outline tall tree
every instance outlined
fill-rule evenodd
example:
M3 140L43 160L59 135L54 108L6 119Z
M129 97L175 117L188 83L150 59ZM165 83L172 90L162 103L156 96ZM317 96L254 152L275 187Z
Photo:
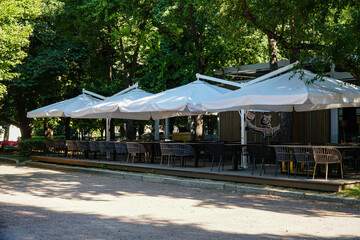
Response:
M22 64L18 64L13 70L18 75L11 81L7 81L6 85L9 90L2 102L3 104L3 110L7 109L7 111L1 111L0 118L3 120L20 127L23 138L30 138L32 129L32 120L26 117L27 112L41 106L55 102L65 98L72 97L77 90L80 68L79 63L86 54L77 43L69 41L57 36L54 30L54 12L56 9L56 1L52 1L51 5L49 0L46 4L42 5L42 15L34 23L34 31L31 37L29 46L26 50L27 57L24 59Z
M2 0L0 3L0 33L1 37L0 42L0 81L8 81L15 77L17 74L11 71L14 66L20 63L22 59L26 56L25 48L29 43L29 37L33 30L32 22L40 14L39 7L40 0ZM6 88L0 82L0 97L6 92Z

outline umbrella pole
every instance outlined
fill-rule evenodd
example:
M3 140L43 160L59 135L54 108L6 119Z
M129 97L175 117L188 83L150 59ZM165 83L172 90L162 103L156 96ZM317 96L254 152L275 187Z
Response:
M246 144L247 144L247 142L245 134L245 111L244 109L240 109L242 110L238 111L240 115L241 119L241 144L245 145ZM247 168L247 150L246 146L244 146L243 148L242 146L241 159L241 168Z
M167 117L165 120L165 140L169 140L170 136L170 134L168 133L170 133L169 129L170 131L169 126L169 120Z
M106 137L106 141L110 141L110 123L111 119L110 118L106 118L106 131L105 135ZM110 152L111 151L107 150L106 155L106 159L109 160L110 158Z

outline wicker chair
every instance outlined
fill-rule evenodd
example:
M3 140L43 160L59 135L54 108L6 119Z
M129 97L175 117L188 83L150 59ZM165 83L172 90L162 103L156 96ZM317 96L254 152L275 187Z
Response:
M143 145L139 143L133 142L128 142L126 143L128 154L127 161L128 163L130 155L132 155L132 163L134 163L134 159L136 155L141 161L141 155L144 154L144 158L146 163L147 161L147 154L145 149Z
M287 166L288 178L290 175L290 164L291 162L295 163L295 158L293 155L294 151L292 147L286 146L275 146L276 158L276 165L275 176L277 176L277 169L279 164L284 162Z
M71 153L70 157L73 157L73 155L76 155L77 150L78 152L78 148L76 142L77 141L71 140L66 140L66 145L68 152L72 152Z
M98 142L100 150L100 153L103 157L104 155L107 160L108 160L109 156L107 155L110 154L110 150L108 144L110 142L104 141L100 141Z
M50 139L45 139L45 142L46 150L50 152L50 153L54 153L55 152L54 149L54 141Z
M89 149L90 151L89 142L87 141L76 141L78 151L83 153L86 159L87 157L88 159Z
M173 143L160 143L161 157L160 161L160 165L162 165L164 158L167 157L168 162L168 166L170 166L170 161L172 161L174 167L174 163L175 151L173 147Z
M313 147L313 151L315 164L314 168L313 179L315 178L316 168L318 164L323 164L325 165L326 173L325 178L327 181L328 175L328 165L331 164L339 164L340 166L341 174L341 178L343 178L342 158L340 151L335 148L329 147L324 147L326 146L322 147Z
M94 160L96 158L96 154L99 153L100 153L100 147L98 142L94 141L90 141L89 144L90 152L92 152L94 156Z
M59 153L64 152L65 156L67 153L66 141L65 140L61 140L59 139L57 140L53 140L54 144L54 151L55 153Z
M172 147L173 147L175 155L175 157L179 157L180 159L180 165L181 167L186 166L186 163L184 157L193 157L195 156L195 152L192 146L190 145L178 143L173 143Z
M120 155L120 162L121 160L121 155L124 155L128 153L127 148L127 147L126 143L122 142L114 142L115 152L114 156L114 160L116 160L116 156L119 155Z
M294 150L296 162L295 173L295 178L296 176L296 172L298 171L299 163L304 163L307 167L307 176L309 177L310 168L310 164L314 163L314 160L313 151L312 147L307 147L297 146L293 148Z
M247 150L249 154L252 161L252 176L256 167L256 163L259 159L261 162L260 176L262 175L262 171L264 171L264 175L266 173L265 166L265 146L266 145L258 143L260 144L252 144L247 147Z

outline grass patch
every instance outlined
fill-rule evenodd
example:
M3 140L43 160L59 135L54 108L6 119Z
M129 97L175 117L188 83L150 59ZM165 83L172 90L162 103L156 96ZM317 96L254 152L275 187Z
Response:
M344 190L337 193L337 196L349 198L360 199L360 186L356 186L356 187Z

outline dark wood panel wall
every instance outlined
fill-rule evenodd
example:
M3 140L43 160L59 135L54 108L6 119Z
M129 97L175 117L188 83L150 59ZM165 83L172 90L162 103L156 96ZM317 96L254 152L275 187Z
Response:
M330 114L329 110L322 110L324 111L302 112L294 112L294 124L292 142L297 143L327 143L330 139ZM241 141L241 120L238 112L226 112L224 113L220 113L220 141ZM247 140L249 143L254 142L262 142L268 144L279 142L281 136L281 132L274 137L267 137L263 138L260 134L256 133L249 129L247 132ZM257 112L252 123L257 126L260 126L260 119L262 114L271 115L271 126L276 127L280 122L279 113L265 113Z

